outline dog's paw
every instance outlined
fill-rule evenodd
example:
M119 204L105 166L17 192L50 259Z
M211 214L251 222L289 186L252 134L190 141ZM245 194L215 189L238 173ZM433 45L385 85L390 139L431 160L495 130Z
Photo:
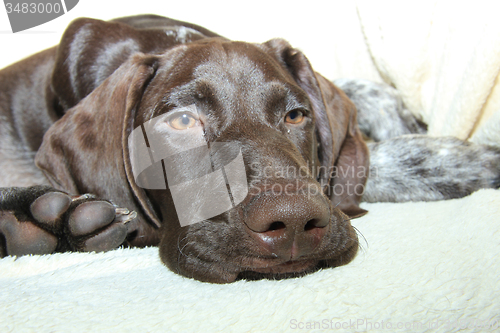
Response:
M70 210L65 228L65 233L71 250L86 251L104 251L116 248L122 244L125 240L130 231L127 224L138 215L134 212L130 212L128 209L116 207L109 202L95 199L85 195L83 198L77 198L73 203L74 209Z
M86 195L74 197L47 187L33 187L29 188L0 189L0 258L7 255L46 254L63 251L104 251L113 249L123 244L130 232L128 224L136 216L136 212L130 212L126 209L116 207L107 201L99 200L91 195Z
M46 254L55 252L58 242L57 237L53 234L28 221L20 221L13 212L1 212L0 214L0 258L9 255L20 256L30 254Z

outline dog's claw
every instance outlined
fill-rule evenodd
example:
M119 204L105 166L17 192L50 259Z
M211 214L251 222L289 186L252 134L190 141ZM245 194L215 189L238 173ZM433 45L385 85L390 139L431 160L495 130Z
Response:
M72 202L75 202L80 200L95 199L96 197L95 195L91 194L85 194L81 195L73 196L71 198Z
M124 224L126 224L133 220L137 217L137 213L134 211L129 211L128 209L124 208L116 208L115 210L116 216L114 222L120 222Z

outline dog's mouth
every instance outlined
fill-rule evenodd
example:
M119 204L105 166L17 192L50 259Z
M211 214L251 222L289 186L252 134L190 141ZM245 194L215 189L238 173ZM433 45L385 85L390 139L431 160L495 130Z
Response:
M256 267L251 269L251 271L259 273L281 274L284 273L300 273L306 271L308 271L317 265L318 260L292 260L287 262L276 264L269 264L264 267Z
M313 271L317 267L320 260L317 258L312 257L306 258L299 258L285 261L285 260L274 258L252 257L248 257L242 261L245 263L241 266L240 274L244 274L248 272L257 273L267 275L295 274L299 274Z
M316 271L321 268L320 260L314 259L310 259L306 260L294 260L278 263L271 262L273 261L262 262L262 265L257 265L251 268L247 268L238 274L236 280L261 280L263 279L278 280L296 277L301 277Z

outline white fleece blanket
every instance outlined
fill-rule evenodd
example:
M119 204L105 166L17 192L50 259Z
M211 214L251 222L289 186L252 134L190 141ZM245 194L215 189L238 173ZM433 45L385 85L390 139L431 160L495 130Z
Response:
M461 327L476 331L494 331L500 329L500 287L498 281L500 270L500 191L483 190L461 199L439 202L392 204L363 204L370 214L352 222L361 234L361 250L353 262L343 267L324 270L302 278L278 281L241 281L227 285L216 285L199 282L176 275L160 263L156 248L138 249L120 249L104 253L73 253L0 259L0 332L178 332L254 332L341 331L349 332L380 331L390 332L407 330L417 332L459 331Z

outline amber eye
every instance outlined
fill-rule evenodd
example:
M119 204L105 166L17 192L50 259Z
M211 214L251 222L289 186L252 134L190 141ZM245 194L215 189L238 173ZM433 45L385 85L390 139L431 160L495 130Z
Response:
M305 117L303 112L299 110L293 110L289 112L288 112L285 117L285 122L291 124L299 124L303 121Z
M180 114L175 114L167 120L169 126L177 130L183 130L188 129L196 125L197 119L189 113L178 113Z

